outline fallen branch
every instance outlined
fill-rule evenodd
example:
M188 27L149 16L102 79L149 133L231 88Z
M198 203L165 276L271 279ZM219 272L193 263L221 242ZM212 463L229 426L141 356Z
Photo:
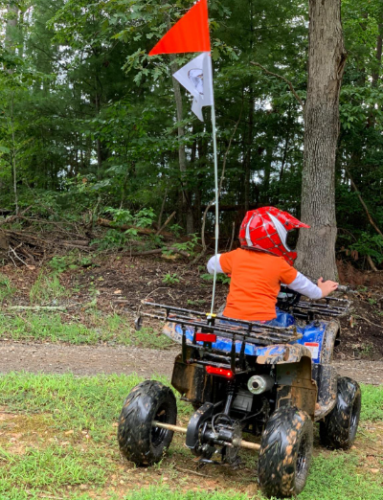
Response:
M287 83L290 89L295 97L303 108L304 108L304 104L303 102L296 92L291 82L284 77L268 70L260 64L252 61L251 60L250 64L259 67L266 73L270 75L278 78L282 80L286 83Z
M65 311L67 307L63 306L23 306L19 305L17 306L10 306L6 309L10 310L19 311L25 310L38 311L42 310L49 311Z
M8 217L3 220L0 221L0 225L3 225L11 223L16 220L20 218L32 208L32 206L30 206L28 207L18 214L13 215Z
M190 474L196 475L201 477L212 478L214 477L209 475L204 474L194 471L188 469L184 469L179 467L175 467L178 471Z
M165 189L164 197L162 203L160 212L157 224L157 227L161 227L163 213L165 208L166 200L168 192L168 191L169 190Z
M176 211L174 211L166 220L165 222L155 234L156 236L160 234L163 230L170 222L174 217L176 215Z
M155 229L147 228L141 228L130 225L117 225L112 221L106 219L98 218L96 223L101 226L117 230L124 231L132 229L137 230L137 234L148 235L156 234L157 231ZM162 232L163 236L170 238L174 236L168 232Z
M370 266L372 271L377 272L378 272L378 270L375 265L370 255L367 255L367 261Z
M151 255L160 254L164 252L168 252L177 253L183 256L190 258L191 255L187 252L173 247L163 247L163 248L145 251L139 252L133 252L129 254L132 256L144 256Z
M345 167L345 171L346 171L349 178L352 186L356 193L365 211L367 216L370 223L374 228L377 232L379 234L383 237L383 233L381 231L375 223L370 214L368 208L366 204L362 198L358 189L352 177L351 176L350 172L346 166Z
M362 316L358 315L353 315L352 314L353 318L357 318L362 320L372 325L381 329L383 329L383 327L382 325L378 325L372 322L366 318Z

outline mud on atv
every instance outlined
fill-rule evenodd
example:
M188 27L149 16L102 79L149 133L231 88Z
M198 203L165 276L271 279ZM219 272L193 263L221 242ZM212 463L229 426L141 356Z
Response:
M125 401L118 423L118 438L120 449L127 459L145 467L159 461L171 442L174 432L186 433L186 445L201 463L227 463L237 466L241 447L259 452L258 475L260 485L266 496L289 497L299 494L304 489L310 466L313 444L313 424L319 422L321 444L331 448L350 449L356 436L361 406L361 393L358 383L346 377L339 377L331 363L334 346L339 340L340 327L336 317L347 314L350 304L347 300L327 298L315 302L301 299L300 295L284 287L278 297L278 317L275 326L236 320L158 304L144 303L152 310L141 315L166 320L164 332L182 344L182 353L176 357L171 382L182 398L192 404L195 411L186 428L176 426L177 416L176 399L171 389L156 381L146 381L139 384L132 390ZM260 444L243 440L243 433L261 436ZM140 329L142 318L136 319L136 327Z

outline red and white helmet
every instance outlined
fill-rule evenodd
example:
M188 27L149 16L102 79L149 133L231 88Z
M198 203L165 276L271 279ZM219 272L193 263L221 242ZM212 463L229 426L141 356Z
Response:
M310 228L310 226L303 223L288 213L280 210L274 207L263 207L256 210L248 211L241 225L239 236L240 242L242 248L252 249L271 253L275 255L284 257L287 262L292 266L298 254L290 248L287 243L287 236L289 231L300 228Z

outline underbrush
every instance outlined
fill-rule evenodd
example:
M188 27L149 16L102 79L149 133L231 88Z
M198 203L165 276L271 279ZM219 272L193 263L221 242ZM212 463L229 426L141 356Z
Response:
M250 497L259 500L263 498L257 487L256 467L257 455L247 451L243 452L243 465L234 472L222 467L206 467L197 473L190 452L184 448L184 436L175 436L169 451L159 463L150 468L138 468L120 457L116 437L117 419L125 397L141 379L138 375L122 376L104 376L76 378L72 375L53 375L15 373L0 376L0 500L23 500L47 498L56 498L72 500L245 500ZM328 451L316 444L314 459L306 488L298 498L302 500L382 500L382 475L383 461L379 456L370 462L371 451L382 446L383 412L383 391L379 387L363 386L363 409L360 433L353 449L346 452ZM180 425L186 425L192 411L189 405L181 401L177 394Z

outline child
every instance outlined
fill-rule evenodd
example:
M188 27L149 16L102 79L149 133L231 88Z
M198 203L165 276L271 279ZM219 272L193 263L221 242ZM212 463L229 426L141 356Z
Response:
M298 255L288 245L287 241L289 232L303 228L311 228L286 212L273 207L263 207L247 213L241 225L239 237L241 248L224 254L220 254L211 258L207 265L208 272L213 274L216 267L217 273L225 273L231 275L231 281L229 293L223 315L231 318L252 321L269 321L276 318L276 305L281 283L286 284L291 289L313 299L319 299L327 296L338 287L338 283L331 281L324 281L321 277L316 285L291 266Z

